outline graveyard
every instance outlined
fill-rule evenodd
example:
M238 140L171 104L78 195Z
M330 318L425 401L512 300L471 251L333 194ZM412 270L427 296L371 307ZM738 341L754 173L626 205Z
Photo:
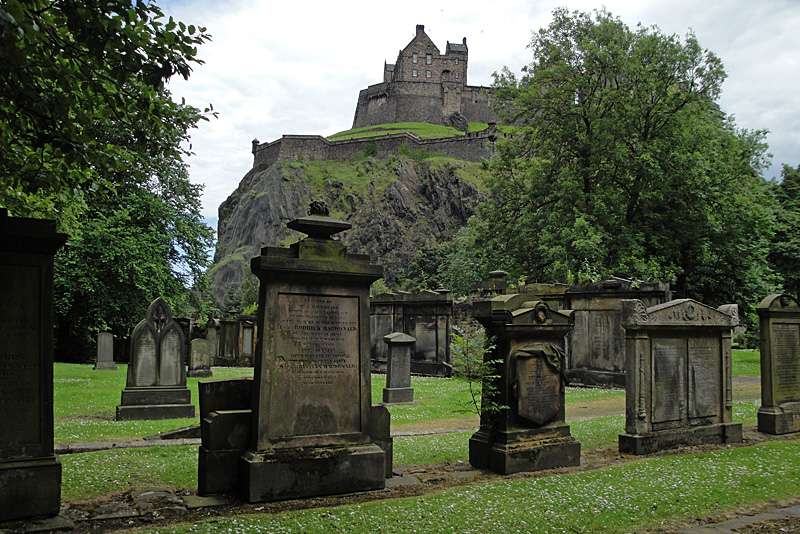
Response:
M794 500L800 489L800 442L795 439L773 439L755 433L759 403L758 351L734 351L734 420L745 426L745 442L738 446L699 446L653 455L642 461L622 458L617 449L617 438L624 428L624 390L566 387L566 419L582 448L582 466L503 477L469 467L468 441L478 424L477 415L466 411L468 400L465 384L456 378L412 377L416 403L391 405L395 473L395 479L419 480L417 484L349 495L248 505L235 499L220 506L208 506L180 512L162 509L159 515L143 514L75 522L77 531L121 530L131 528L172 532L192 532L230 528L234 531L327 531L342 523L355 532L428 530L470 528L499 528L527 524L530 531L548 532L551 526L583 528L587 531L628 532L721 519L733 512L751 511ZM199 423L198 418L151 421L114 421L114 408L127 379L125 364L115 371L94 371L89 364L55 364L55 439L63 467L62 499L74 512L97 509L97 505L131 501L131 492L148 488L167 488L182 496L196 495L198 440L178 445L125 448L125 442L146 443L142 438ZM387 376L374 373L371 382L372 402L381 402ZM252 369L214 367L214 378L252 376ZM107 449L93 452L62 452L88 442ZM187 378L193 401L197 404L199 378Z

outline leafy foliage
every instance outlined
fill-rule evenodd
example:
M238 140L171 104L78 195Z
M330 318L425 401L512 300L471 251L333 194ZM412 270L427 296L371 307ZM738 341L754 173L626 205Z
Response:
M800 298L800 165L796 168L784 164L782 174L782 182L772 185L774 193L780 205L780 209L776 210L775 233L769 255L770 261L775 270L783 277L783 290Z
M516 127L514 135L498 142L492 166L491 193L472 229L482 249L480 259L485 271L500 268L535 282L595 281L611 274L670 282L678 295L714 304L729 302L749 303L768 291L774 279L765 259L771 236L772 200L760 173L767 161L764 131L741 131L716 105L725 75L720 59L701 47L691 31L682 42L677 36L666 36L655 27L631 29L603 9L592 14L556 9L550 26L536 33L530 45L534 59L519 79L506 68L494 78L498 98L513 103L500 112Z
M480 328L460 327L454 326L451 341L452 367L456 378L465 381L468 387L470 397L467 406L478 415L495 413L508 407L493 401L499 391L495 383L500 379L498 368L503 362L495 359L487 358L495 347L486 339L484 330Z
M117 173L138 173L137 155L146 152L176 158L188 152L174 138L171 132L181 132L181 142L187 139L186 131L204 117L198 109L173 102L162 88L165 81L175 74L188 78L199 45L209 39L204 29L166 18L154 2L147 0L3 0L0 4L0 76L4 81L0 89L0 203L16 215L55 217L68 229L82 206L81 195L113 186ZM107 139L105 133L112 127L127 134L123 141Z

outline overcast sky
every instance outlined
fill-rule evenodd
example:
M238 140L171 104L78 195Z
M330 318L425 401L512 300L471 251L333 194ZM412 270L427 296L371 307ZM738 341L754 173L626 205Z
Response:
M189 81L173 80L169 86L175 97L201 108L211 103L220 117L201 124L191 137L195 155L188 159L192 182L204 184L203 215L215 225L219 204L229 196L252 165L251 140L270 142L285 134L316 134L325 136L351 128L359 90L381 81L384 62L394 63L399 51L414 38L416 25L420 23L443 54L447 41L460 42L466 36L469 50L469 85L491 85L493 72L507 66L515 72L533 59L527 49L533 32L550 24L552 10L558 6L587 11L604 6L632 28L638 23L657 26L665 33L683 36L692 28L701 44L722 58L728 77L723 86L721 106L742 128L770 130L767 140L774 158L766 177L779 176L781 164L800 165L800 0L608 0L602 3L573 0L466 0L381 2L354 0L273 1L261 0L159 0L159 5L177 20L206 27L213 40L198 49L204 65L196 67Z

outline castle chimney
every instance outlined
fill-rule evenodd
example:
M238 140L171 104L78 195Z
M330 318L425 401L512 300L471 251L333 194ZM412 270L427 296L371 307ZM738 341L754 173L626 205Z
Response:
M424 33L424 25L419 24L417 25L416 26L416 34L419 35L423 33Z
M464 46L466 47L467 43L467 41L466 36L465 38L464 36L462 41Z
M255 155L257 151L259 145L259 141L256 137L252 142L252 153Z

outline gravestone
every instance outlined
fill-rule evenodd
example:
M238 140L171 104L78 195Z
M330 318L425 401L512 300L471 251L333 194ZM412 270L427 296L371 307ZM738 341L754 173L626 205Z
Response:
M388 347L388 357L386 381L386 386L383 390L383 402L388 404L413 402L414 391L411 387L411 355L416 339L401 332L396 332L383 337Z
M210 354L212 365L217 365L219 354L219 339L220 321L212 317L206 324L206 338L209 344Z
M255 328L256 319L254 316L246 315L241 315L238 320L240 336L240 346L237 366L253 366L253 356L255 348L256 334L256 326Z
M206 378L212 376L211 363L211 359L208 339L196 338L191 341L190 346L189 365L188 363L187 377L197 377Z
M771 434L781 434L800 432L800 306L795 298L786 294L775 294L767 297L757 307L760 324L760 342L762 403L757 415L759 431Z
M567 292L568 308L575 311L575 327L571 335L568 358L568 368L567 375L571 384L625 387L625 331L621 322L622 312L621 303L622 299L637 299L642 301L646 308L672 300L669 285L642 281L637 281L614 277L595 284L571 286Z
M725 305L715 309L690 299L680 299L648 308L639 300L622 300L622 323L626 331L627 380L626 387L626 433L619 436L619 450L624 453L647 454L661 450L707 443L736 443L742 441L742 425L732 422L731 340L733 327L738 323L737 305Z
M350 227L348 223L331 218L323 204L314 202L309 216L291 222L286 226L309 236L288 248L265 247L251 262L251 269L260 279L258 329L261 340L256 351L251 435L249 446L240 463L240 492L249 503L378 489L385 487L385 474L390 471L391 457L387 452L388 428L377 428L376 421L381 420L388 426L386 407L371 407L369 308L369 286L383 275L383 267L370 264L368 255L347 254L346 246L334 240L331 236Z
M97 334L97 359L93 370L117 370L117 367L114 362L114 337L112 333L108 332L102 332Z
M565 422L565 355L566 337L573 326L574 316L570 310L560 312L552 310L544 302L532 300L530 294L513 294L500 296L474 304L474 317L485 327L487 338L494 338L494 349L485 355L485 361L499 361L491 389L484 388L480 428L469 440L469 457L471 465L503 474L580 465L580 443L571 437L569 427ZM493 406L495 410L486 409Z
M402 332L417 339L411 359L411 373L428 376L449 376L451 372L450 339L454 311L452 295L445 288L434 291L425 291L417 293L401 292L386 293L370 299L371 343L371 354L373 370L381 372L386 370L387 360L387 347L384 341L385 336L395 332Z
M66 236L55 232L55 223L51 221L9 217L5 209L0 209L0 430L0 522L39 516L55 516L60 507L61 463L54 453L53 385L53 256L66 240Z
M140 420L186 418L195 417L195 409L191 401L191 393L186 384L185 349L184 335L180 325L173 319L170 307L160 296L150 304L146 313L146 318L137 324L131 336L131 354L128 369L126 386L121 395L121 404L117 406L116 420Z

